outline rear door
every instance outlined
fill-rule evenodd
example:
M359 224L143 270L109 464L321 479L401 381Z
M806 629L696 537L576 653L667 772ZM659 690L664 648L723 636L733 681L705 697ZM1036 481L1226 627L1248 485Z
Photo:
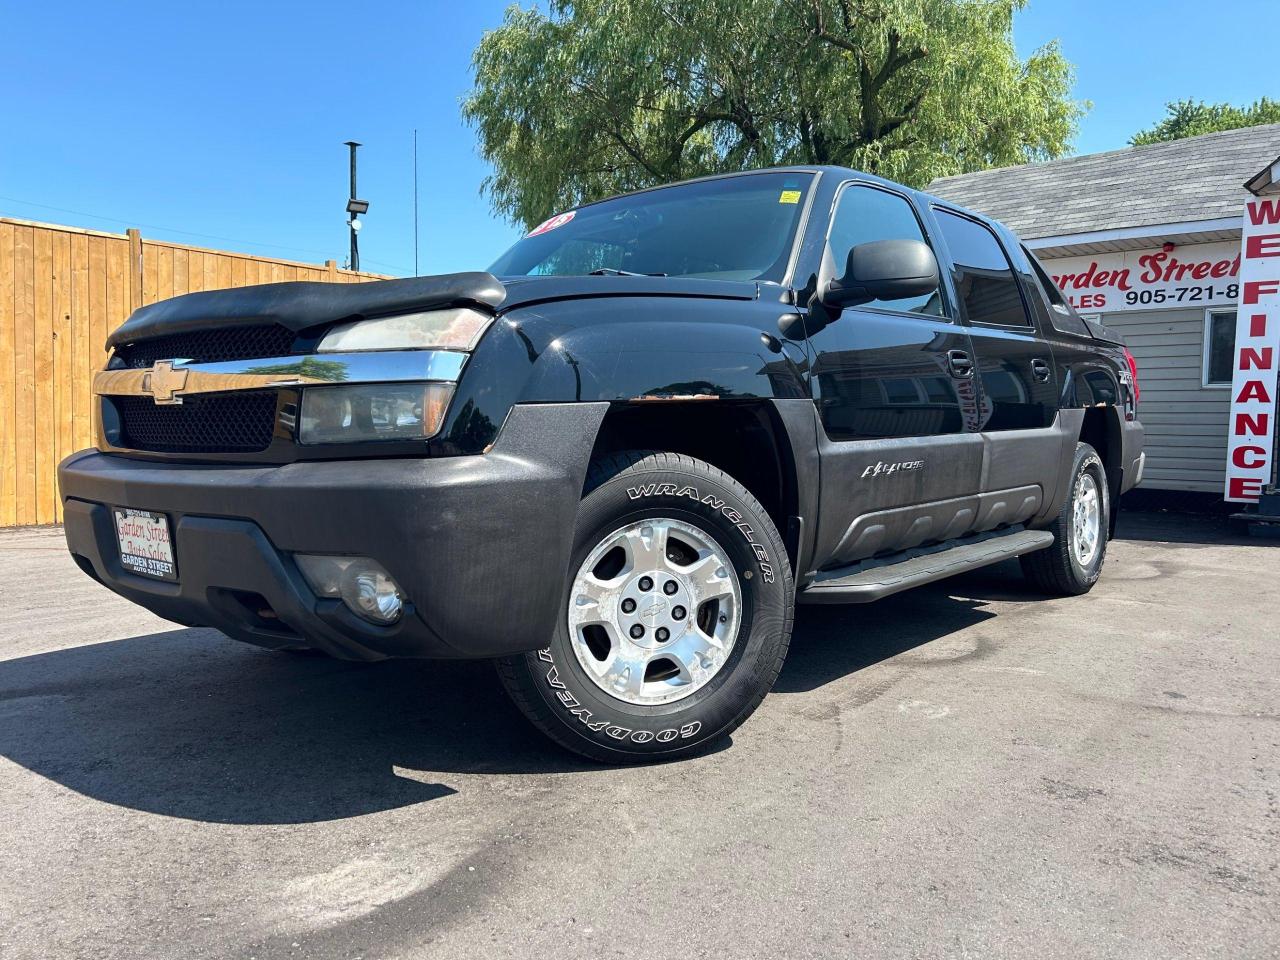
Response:
M993 511L978 528L986 530L1000 523L1019 522L1039 509L1029 511L1030 500L1043 498L1045 481L1056 478L1062 441L1055 427L1059 405L1058 376L1050 345L1037 326L1036 314L1030 311L1009 256L997 233L981 221L938 206L933 211L949 258L953 289L974 346L978 385L978 428L983 436L985 451L981 491L1007 494L1005 512Z
M845 309L838 318L808 337L815 354L812 381L826 440L822 448L821 516L815 556L821 566L840 566L889 550L962 535L974 524L982 454L972 373L972 348L968 334L952 315L941 287L927 295L906 300L878 301ZM838 191L826 245L833 262L843 265L854 245L888 238L929 241L913 203L906 196L874 183L848 182Z

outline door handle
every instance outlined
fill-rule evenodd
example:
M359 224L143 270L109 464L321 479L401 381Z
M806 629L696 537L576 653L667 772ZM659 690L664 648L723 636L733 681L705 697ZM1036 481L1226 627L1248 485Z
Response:
M952 376L958 379L967 379L973 377L973 361L965 351L953 349L948 352L948 363Z
M1031 364L1033 374L1036 380L1040 382L1046 382L1050 379L1051 369L1049 365L1046 361L1039 359L1032 359Z

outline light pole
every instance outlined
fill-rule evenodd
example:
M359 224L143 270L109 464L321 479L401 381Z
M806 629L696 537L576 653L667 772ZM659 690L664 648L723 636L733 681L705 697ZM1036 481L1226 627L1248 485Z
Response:
M359 271L358 233L361 228L361 223L358 219L359 214L367 213L369 206L369 201L357 199L357 149L361 144L355 141L346 141L345 145L349 146L350 156L350 192L346 210L350 216L347 222L350 229L350 251L349 268L354 271Z

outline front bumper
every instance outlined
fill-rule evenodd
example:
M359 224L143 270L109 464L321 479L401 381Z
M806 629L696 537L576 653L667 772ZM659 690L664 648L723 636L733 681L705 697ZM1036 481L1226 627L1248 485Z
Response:
M218 628L235 638L270 647L304 644L344 658L501 656L545 646L558 617L579 498L590 452L607 403L530 405L513 407L493 448L485 455L415 459L372 459L252 466L157 463L83 450L58 467L68 546L80 567L108 588L169 620ZM291 557L296 552L371 556L385 567L409 599L397 624L381 628L352 615L340 601L315 597ZM111 508L118 506L164 512L171 523L179 581L170 583L134 575L120 565Z

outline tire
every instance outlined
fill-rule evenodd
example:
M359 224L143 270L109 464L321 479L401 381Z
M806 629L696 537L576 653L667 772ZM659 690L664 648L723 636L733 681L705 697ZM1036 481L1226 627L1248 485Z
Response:
M692 755L728 735L751 715L774 684L786 654L792 630L794 586L783 543L767 513L745 488L717 468L682 454L635 451L592 462L575 527L575 538L556 630L545 649L498 660L498 676L517 706L535 726L563 747L593 760L613 764L652 762Z
M1081 442L1077 444L1069 481L1069 494L1060 512L1048 529L1056 536L1053 546L1021 556L1020 561L1024 574L1031 583L1048 593L1065 596L1082 595L1090 591L1099 578L1105 558L1111 515L1111 509L1105 467L1096 450L1089 444ZM1094 539L1076 538L1075 527L1078 507L1087 513L1091 494L1097 510L1083 525L1094 527Z

